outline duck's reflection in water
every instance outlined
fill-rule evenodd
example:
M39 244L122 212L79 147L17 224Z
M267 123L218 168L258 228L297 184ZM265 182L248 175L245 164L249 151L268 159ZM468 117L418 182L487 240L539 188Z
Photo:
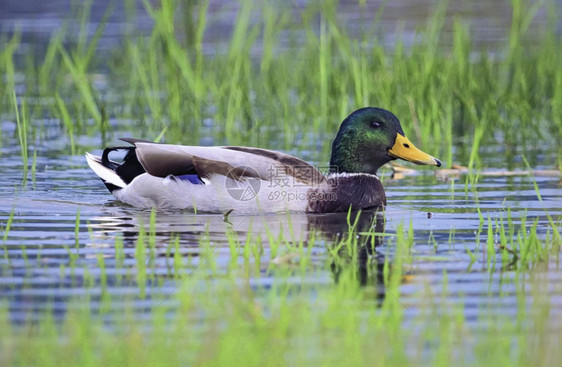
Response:
M159 212L151 218L151 212L133 210L129 212L123 211L110 213L108 207L108 215L91 218L89 226L92 231L94 240L91 247L102 242L105 248L117 237L122 237L124 248L130 251L124 255L134 256L134 250L141 232L154 237L153 242L159 257L170 255L166 249L178 240L182 255L198 257L203 251L198 244L202 240L208 240L213 248L229 248L229 238L234 235L241 243L245 243L247 238L254 239L260 238L260 243L267 244L269 239L286 241L294 243L301 242L308 246L318 245L318 238L326 239L326 246L338 246L341 242L352 239L356 250L333 261L331 267L336 283L344 266L356 263L360 285L374 284L377 288L377 295L382 286L384 256L376 252L376 248L382 244L385 222L383 213L379 210L368 210L359 212L320 214L292 213L253 215L237 215L231 212L228 216L213 214L178 212L173 213Z
M333 236L333 243L337 244L343 241L351 241L354 247L353 251L349 254L343 255L331 264L331 268L337 283L343 269L351 264L355 264L357 268L357 278L361 286L374 285L377 297L381 302L385 295L383 271L385 261L385 257L382 253L377 252L377 248L383 244L385 225L384 213L381 211L371 210L367 211L349 213L332 215L329 221L322 220L320 223L316 223L324 233L331 233ZM336 233L334 231L339 225L339 229Z

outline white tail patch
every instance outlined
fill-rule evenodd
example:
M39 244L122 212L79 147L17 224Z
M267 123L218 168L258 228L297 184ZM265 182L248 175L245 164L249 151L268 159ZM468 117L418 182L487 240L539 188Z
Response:
M101 157L93 155L89 153L86 153L87 162L90 167L100 178L106 182L114 185L121 188L125 188L127 185L114 171L106 167L101 164Z

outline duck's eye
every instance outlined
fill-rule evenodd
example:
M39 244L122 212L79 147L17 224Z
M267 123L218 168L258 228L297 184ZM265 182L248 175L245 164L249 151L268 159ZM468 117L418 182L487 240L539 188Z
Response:
M372 121L370 124L371 127L374 128L379 128L381 125L381 123L377 121Z

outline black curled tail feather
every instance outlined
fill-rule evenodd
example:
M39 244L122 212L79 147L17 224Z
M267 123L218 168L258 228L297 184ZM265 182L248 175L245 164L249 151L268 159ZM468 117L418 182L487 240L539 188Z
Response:
M120 165L115 162L109 160L109 153L121 149L126 149L130 147L112 147L108 148L104 148L101 159L101 164L104 166L114 171L117 169L116 168Z
M116 173L127 185L136 177L146 172L136 156L135 147L126 146L128 147L109 147L104 149L101 158L101 164L105 167L110 169ZM128 151L120 164L109 159L109 154L114 151L119 151L124 150ZM104 183L111 193L112 191L119 188L111 183L104 182Z

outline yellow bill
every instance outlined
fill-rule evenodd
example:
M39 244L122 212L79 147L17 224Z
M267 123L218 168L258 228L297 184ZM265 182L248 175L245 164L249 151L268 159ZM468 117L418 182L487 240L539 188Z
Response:
M398 133L394 144L389 151L389 155L395 158L399 158L420 165L434 165L440 167L442 163L441 161L420 150L413 145L406 137Z

